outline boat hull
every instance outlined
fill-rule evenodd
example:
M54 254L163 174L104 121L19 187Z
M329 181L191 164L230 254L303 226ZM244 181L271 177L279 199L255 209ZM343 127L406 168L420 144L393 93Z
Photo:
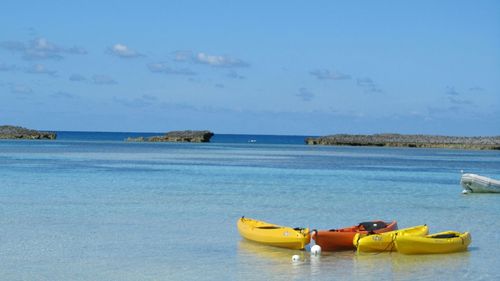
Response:
M330 230L323 230L313 231L312 237L315 241L316 245L319 245L323 251L334 251L351 250L355 249L353 242L354 236L358 233L364 234L368 234L370 232L364 229L361 223L360 225L348 227L340 229ZM395 230L397 229L397 222L395 221L388 223L381 221L373 221L368 223L375 225L384 225L385 227L373 230L373 233L382 233Z
M295 249L303 249L306 245L310 243L310 236L309 229L305 228L296 229L289 227L281 226L253 219L242 217L237 221L237 227L240 235L246 239L266 245L284 248Z
M421 237L415 236L403 236L397 237L395 242L398 252L405 254L439 254L466 251L471 242L471 236L469 232L462 233L451 231L442 232ZM446 236L442 238L436 238L440 236Z
M356 234L353 240L353 242L356 247L358 252L375 252L394 251L397 249L395 243L396 237L401 236L424 236L428 234L428 227L424 225L417 226L378 234L366 235L368 234Z
M466 193L500 193L500 181L486 177L475 174L471 174L467 173L462 175L461 180L461 185Z

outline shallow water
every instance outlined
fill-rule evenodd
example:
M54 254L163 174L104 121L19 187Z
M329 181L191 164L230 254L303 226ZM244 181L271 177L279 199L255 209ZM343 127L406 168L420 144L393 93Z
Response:
M407 280L451 279L458 280L488 280L500 278L500 257L495 253L500 247L500 194L480 194L462 195L459 183L461 170L500 178L500 151L461 151L455 150L310 146L295 144L212 143L208 144L127 143L113 140L69 138L56 141L0 141L0 276L6 280L250 280L341 279L369 280L382 279ZM405 256L397 253L367 254L358 255L353 252L323 253L322 257L311 257L307 251L296 251L263 246L241 239L236 228L236 220L243 215L285 225L326 229L347 226L371 219L397 220L400 228L427 223L431 232L449 230L468 231L472 232L472 243L468 252L445 255ZM300 254L302 261L294 264L290 260L293 254Z

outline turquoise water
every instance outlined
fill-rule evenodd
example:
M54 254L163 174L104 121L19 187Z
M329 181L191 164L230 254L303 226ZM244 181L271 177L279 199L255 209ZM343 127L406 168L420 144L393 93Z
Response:
M267 137L265 142L246 143L245 139L255 139L260 136L229 136L209 144L127 143L101 136L78 137L71 134L56 141L0 141L0 275L3 280L329 280L374 280L383 279L406 280L491 280L500 278L500 258L497 253L500 248L500 194L462 195L459 183L461 170L500 178L500 151L463 151L453 150L308 146L301 144L299 137ZM445 255L405 256L397 253L367 254L358 255L353 252L324 253L320 258L312 258L307 251L296 251L262 246L241 239L236 228L236 220L243 215L285 225L326 229L347 226L374 219L397 220L400 228L427 223L432 233L447 230L471 231L473 241L468 252ZM292 263L291 258L295 253L301 256L302 262Z

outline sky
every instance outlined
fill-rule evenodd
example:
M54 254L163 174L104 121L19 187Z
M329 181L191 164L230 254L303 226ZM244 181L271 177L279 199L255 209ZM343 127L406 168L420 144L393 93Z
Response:
M208 130L223 134L325 135L340 133L357 134L389 133L482 136L500 135L500 1L158 1L7 1L2 1L0 16L0 124L18 125L34 129L76 131L161 132L175 130Z

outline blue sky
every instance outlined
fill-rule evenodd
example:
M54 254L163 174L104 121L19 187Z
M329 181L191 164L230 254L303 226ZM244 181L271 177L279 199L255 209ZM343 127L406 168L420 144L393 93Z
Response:
M206 129L221 133L320 135L339 133L403 133L457 135L500 135L500 1L136 1L18 1L2 1L0 17L0 122L39 129L62 130L158 132L183 129Z

